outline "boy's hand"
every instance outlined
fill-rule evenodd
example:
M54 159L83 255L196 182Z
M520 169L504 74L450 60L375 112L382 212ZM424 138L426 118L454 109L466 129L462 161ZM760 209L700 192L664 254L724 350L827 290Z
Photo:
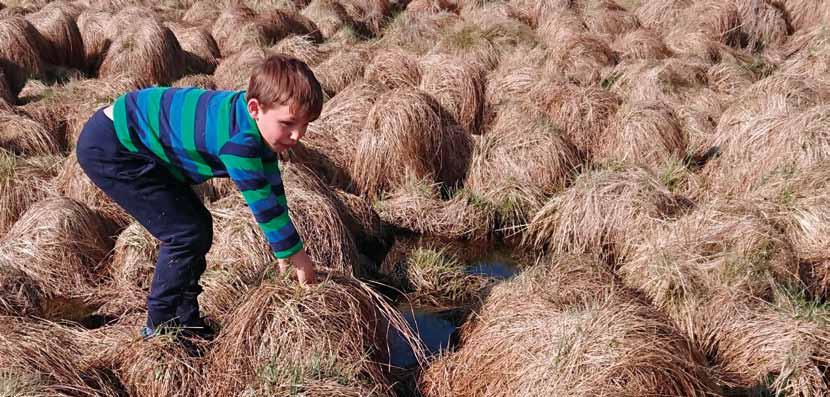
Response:
M304 250L301 250L288 259L283 259L279 260L280 271L283 273L289 269L289 260L296 272L297 277L300 282L304 284L316 284L317 282L316 272L313 263Z

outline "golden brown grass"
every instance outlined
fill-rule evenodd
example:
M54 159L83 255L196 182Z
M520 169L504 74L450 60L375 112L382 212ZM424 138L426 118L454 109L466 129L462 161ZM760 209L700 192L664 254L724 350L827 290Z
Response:
M622 166L615 169L602 169L585 171L577 177L572 186L560 194L553 197L537 212L530 223L524 243L537 248L547 248L555 254L569 253L597 255L613 263L621 263L630 253L633 244L641 233L658 220L665 220L680 216L690 204L686 198L671 191L655 173L646 168L634 166Z
M635 60L664 59L672 55L661 36L650 30L641 28L621 35L610 44L611 49L619 53L620 60Z
M281 40L269 49L272 52L285 54L301 60L311 66L319 64L329 55L319 47L313 37L309 35L291 35Z
M451 240L488 241L492 238L496 228L496 209L494 205L484 200L468 189L457 190L450 199L443 199L439 190L441 186L428 179L419 179L410 175L396 190L384 194L383 199L372 203L384 223L433 237Z
M342 29L349 29L354 23L344 7L338 2L334 0L312 0L301 12L302 15L312 21L317 27L324 38L329 39Z
M421 380L421 389L426 396L474 396L478 395L509 396L521 395L534 396L561 395L585 396L606 395L628 396L659 395L705 396L714 394L716 390L704 366L703 356L689 345L688 340L662 315L614 283L613 276L600 269L602 265L583 258L564 257L550 264L544 263L524 272L512 281L495 286L475 318L463 327L461 347L455 353L447 353L428 368Z
M61 158L57 156L43 156L22 158L0 149L0 237L4 235L24 211L32 204L47 196L50 190L46 187L49 180L57 174Z
M0 66L3 70L10 86L12 93L16 95L22 88L29 77L42 75L44 68L42 57L44 39L31 23L22 17L0 18L0 39L4 44L0 49Z
M551 49L553 53L546 63L545 68L547 73L579 84L586 85L600 83L603 77L618 61L618 57L605 41L598 36L590 34L578 34L564 37L561 42L556 43Z
M47 321L6 317L1 317L0 322L4 330L0 336L0 393L10 396L34 396L38 397L55 396L62 397L77 396L90 397L95 396L114 397L120 395L119 385L110 371L85 358L84 354L87 349L100 348L100 344L81 329Z
M109 266L109 273L118 288L131 289L137 289L149 292L159 247L159 242L140 224L133 222L119 234L115 243L112 262Z
M185 69L188 74L201 73L212 74L215 70L219 62L220 52L217 44L208 30L200 27L190 27L180 24L167 24L173 33L180 45L185 57Z
M569 139L584 156L590 157L599 146L599 142L603 137L602 133L612 121L612 117L617 113L621 100L618 95L598 87L582 87L574 84L559 82L535 84L529 92L531 100L538 107L550 118L553 123L563 129Z
M417 89L403 88L382 93L367 116L363 135L357 143L356 158L351 168L351 173L357 189L363 194L374 197L399 185L407 172L419 178L429 177L452 186L460 180L466 171L472 149L472 142L469 135L460 127L447 124L440 114L440 105L431 96Z
M76 22L77 16L73 16L61 7L46 7L39 11L26 16L27 20L36 28L43 38L44 47L41 55L45 61L54 64L80 68L84 66L84 46L79 28Z
M65 141L61 135L61 131L48 130L41 124L36 121L24 116L15 114L10 112L0 111L0 148L21 155L55 155L59 154L65 145Z
M356 45L354 46L342 46L331 52L327 59L312 68L323 90L330 96L334 96L352 83L359 80L364 74L364 70L369 61L372 57L372 49L367 46Z
M370 62L366 65L363 76L365 81L370 84L378 85L386 89L393 89L407 87L416 87L421 83L422 70L415 55L410 53L403 49L395 47L381 49L376 52Z
M222 59L216 69L213 75L217 88L227 90L240 90L247 89L249 81L250 75L253 71L266 57L267 53L263 49L256 47L251 47Z
M303 288L296 284L282 280L269 280L251 292L231 316L233 320L223 328L207 358L206 374L213 382L207 394L221 396L241 390L268 394L313 393L322 396L351 395L355 394L379 396L391 395L391 386L384 364L388 358L387 335L394 329L412 339L412 335L398 313L366 285L354 279L336 277L309 288Z
M645 164L653 167L673 161L682 161L686 156L689 138L681 123L677 114L668 104L659 102L642 102L623 107L615 115L602 135L598 140L596 149L592 150L597 160L601 162L623 162Z
M663 1L644 1L636 10L637 17L645 27L664 33L674 28L684 10L693 4L693 0L667 0Z
M176 80L184 74L185 68L185 60L184 53L172 31L150 18L129 24L112 43L100 67L99 76L104 79L126 74L134 77L142 85L150 85L157 84L166 85Z
M522 228L535 211L539 209L549 197L565 188L570 182L581 166L582 158L568 137L540 112L520 103L509 103L499 108L497 117L492 128L476 145L469 172L465 181L465 186L473 196L496 208L501 224L510 234L517 231L512 228Z
M84 70L89 74L97 73L97 71L111 42L106 33L108 22L112 16L109 12L86 9L77 19L77 24L84 49Z
M800 30L809 29L823 22L826 23L830 20L830 12L822 0L786 0L780 3L786 11L793 29Z
M404 12L396 17L387 27L382 37L378 39L379 45L386 48L401 48L411 53L421 55L430 50L446 31L460 20L457 15L449 12L429 13L416 13Z
M210 0L198 0L193 2L182 17L182 22L198 25L206 27L210 27L222 12L221 3Z
M387 255L381 265L381 272L387 275L395 287L405 292L405 299L411 305L435 308L454 308L480 304L488 290L499 281L489 276L468 273L466 261L472 259L471 248L464 247L459 244L431 238L413 237L398 240Z
M24 274L40 292L42 315L48 318L79 319L88 314L87 300L90 296L103 260L113 245L113 226L97 213L74 200L63 198L50 198L35 203L27 210L0 241L0 261L4 262L3 269Z
M520 43L525 44L532 44L536 39L534 33L529 27L516 20L504 18L495 18L491 20L461 21L447 28L430 52L455 56L479 66L484 70L493 70L498 64L503 54Z
M424 70L420 82L420 88L438 101L442 108L455 124L462 126L468 134L479 134L482 122L485 91L484 82L485 78L483 70L478 65L447 56L431 55L421 59L419 63L420 70Z
M256 12L249 8L243 5L234 5L223 9L214 22L213 22L211 34L217 43L223 57L227 57L238 52L254 47L265 45L268 41L265 26L256 21Z
M217 89L214 77L208 74L193 74L181 78L173 82L172 85L174 87L196 87L208 90L213 90Z

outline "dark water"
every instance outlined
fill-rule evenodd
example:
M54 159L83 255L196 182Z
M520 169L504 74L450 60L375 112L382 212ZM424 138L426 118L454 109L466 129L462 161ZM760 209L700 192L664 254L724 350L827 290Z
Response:
M400 306L399 310L411 329L419 336L426 349L427 356L432 356L453 346L453 335L457 328L450 320L450 314L432 311L428 308L415 308L408 306ZM404 341L400 334L396 333L390 337L391 365L402 368L410 368L417 365L417 360L409 344Z
M510 278L517 274L518 270L514 265L503 262L495 261L481 261L479 262L475 262L467 268L467 273L473 275L481 275L490 277L499 280L505 280Z

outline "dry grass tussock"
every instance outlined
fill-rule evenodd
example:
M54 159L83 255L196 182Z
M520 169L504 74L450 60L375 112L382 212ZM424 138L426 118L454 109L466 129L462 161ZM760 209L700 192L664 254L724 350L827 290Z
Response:
M193 2L187 10L182 16L182 22L205 27L211 27L213 24L222 12L221 3L210 0L198 0Z
M50 318L83 318L84 301L91 293L103 259L113 246L112 236L115 228L97 213L74 200L63 198L50 198L33 204L12 227L0 242L0 260L5 270L22 273L32 281L41 294L43 316Z
M355 22L340 2L333 0L312 0L301 12L302 15L312 21L317 27L319 31L325 39L333 38L341 29L351 29Z
M548 44L551 54L545 65L545 72L559 79L570 81L582 85L588 85L600 83L604 77L618 62L618 56L603 39L592 34L578 34L574 35L568 35L562 38L554 44Z
M486 275L470 274L467 270L467 261L473 259L472 249L458 244L430 238L415 237L398 240L385 258L381 266L381 272L388 276L393 286L405 292L405 298L409 304L416 306L426 306L434 308L454 308L480 304L486 292L499 281Z
M216 90L217 88L214 77L208 74L192 74L175 81L172 84L173 87L180 87L184 88L189 87L196 87L208 90Z
M60 136L60 131L48 130L41 124L27 117L9 112L0 111L0 144L0 148L19 155L33 156L56 155L61 153L61 149L65 146L65 141L64 137Z
M407 87L416 87L421 83L422 70L415 55L403 49L395 47L378 50L371 61L364 69L364 79L367 83L380 86L388 90Z
M333 200L337 207L343 221L359 246L363 243L374 242L385 243L389 230L373 207L369 201L359 196L337 189L334 190Z
M512 233L514 228L523 227L548 198L566 187L581 167L582 159L576 148L570 141L563 131L559 130L549 119L539 112L522 103L509 103L500 108L492 129L476 144L469 172L465 181L465 188L477 199L489 204L496 209L502 226Z
M383 396L391 394L391 386L385 367L388 351L386 343L389 332L399 332L412 340L412 335L398 313L368 286L354 279L337 277L308 288L303 288L294 283L278 280L268 281L250 293L231 316L233 320L223 328L208 356L207 375L213 382L208 394L221 396L241 390L257 394L313 393L317 395L366 395Z
M803 76L803 78L816 79L828 82L826 75L830 69L830 58L827 54L830 49L830 28L826 25L820 25L810 30L802 32L792 37L782 48L779 52L778 56L783 56L787 59L781 63L780 68L782 74L790 75Z
M693 4L694 0L666 0L664 1L643 1L641 5L635 11L639 20L640 20L644 27L655 30L663 35L675 27L684 10Z
M200 27L190 27L180 24L167 24L173 33L180 45L185 57L185 66L186 70L189 74L196 73L203 73L210 74L214 72L219 62L220 52L217 44L208 30Z
M3 70L12 92L15 96L23 88L27 79L33 76L40 76L44 70L44 66L41 55L44 45L44 39L31 23L21 17L0 18L0 42L5 43L0 48L0 68Z
M159 248L159 242L140 224L133 222L119 234L115 243L112 262L109 266L108 272L114 281L117 288L126 289L137 289L149 292Z
M801 111L782 113L772 111L758 114L752 118L728 128L724 128L723 117L713 140L715 146L719 147L722 153L706 170L713 189L723 194L741 196L752 192L764 183L765 179L788 170L805 169L826 159L830 142L827 132L830 127L830 106L820 105Z
M789 15L789 19L794 30L803 30L808 29L822 23L826 23L830 22L830 11L822 0L786 0L780 3Z
M157 84L166 85L182 76L185 70L185 55L174 34L166 27L155 21L147 19L140 22L131 24L115 39L107 52L99 71L99 76L104 79L123 74L131 75L139 81L141 85L150 85Z
M428 13L429 14L404 12L398 16L389 24L382 37L378 39L378 45L387 48L401 48L411 53L421 55L430 50L446 31L455 25L461 19L455 14L450 12Z
M621 60L639 60L662 59L670 57L672 54L664 42L661 36L650 30L641 28L621 35L614 41L610 45L611 49L618 53Z
M329 54L317 45L313 37L306 35L292 35L281 40L276 44L270 48L270 52L285 54L296 58L304 62L310 66L316 65L322 62Z
M86 350L100 348L100 344L83 330L54 323L38 320L28 320L10 317L0 317L3 330L0 335L0 394L11 396L31 396L36 397L57 396L61 397L78 396L88 397L97 396L113 397L120 395L119 385L112 372L85 357Z
M392 190L402 182L404 176L410 173L419 178L429 177L438 182L454 185L462 178L467 169L473 145L469 134L457 125L448 125L441 113L440 105L429 95L417 89L403 88L386 92L379 97L367 117L363 133L357 144L356 158L351 168L351 174L358 190L369 197L376 197L380 192Z
M512 281L495 286L475 319L463 327L461 347L456 352L447 354L429 367L422 379L422 390L426 396L474 396L478 395L511 396L519 395L532 396L565 395L581 396L612 395L625 396L658 395L707 396L716 392L704 366L703 356L657 311L634 298L622 288L615 286L612 275L601 269L602 265L583 258L565 257L553 264L545 263L524 272Z
M800 285L799 268L794 251L784 235L772 223L763 209L747 203L732 203L714 202L697 209L673 222L653 225L642 232L641 240L636 242L628 259L620 268L620 273L627 284L643 291L657 305L681 323L685 322L686 307L692 307L691 302L705 302L719 295L738 291L762 299L771 299L776 285Z
M653 167L673 161L682 161L686 156L689 138L677 114L669 105L659 102L639 102L629 106L624 105L614 116L598 142L597 148L592 150L597 160L605 162L627 162L645 164Z
M419 87L436 99L453 122L463 127L468 134L479 134L482 122L484 102L485 98L484 73L479 66L448 56L432 55L420 59L419 66L423 71Z
M830 263L828 255L830 244L828 229L830 225L830 200L828 200L828 191L827 179L830 168L828 161L822 161L812 167L801 170L793 169L773 175L752 194L753 199L761 200L771 206L770 215L776 224L780 226L793 246L804 272L803 277L809 292L815 297L826 297L830 291Z
M377 201L373 204L380 217L385 223L429 236L451 240L487 241L492 238L497 227L496 210L492 205L483 201L468 189L455 190L452 197L446 200L441 197L440 185L430 180L419 179L411 176L399 188L384 195L382 200Z
M267 57L268 53L263 49L256 47L252 47L236 53L221 60L213 75L217 88L225 90L242 90L247 88L249 81L250 75L257 66Z
M651 225L661 219L671 219L678 216L691 205L688 199L672 191L662 179L666 179L643 167L625 166L614 169L597 169L583 172L568 189L552 198L538 211L530 222L524 244L539 248L547 248L556 254L569 253L598 255L609 261L619 263L627 258L637 237Z
M430 52L434 53L451 55L472 63L488 71L496 68L503 54L519 44L529 44L536 41L534 33L529 27L518 21L504 18L498 18L494 20L474 21L461 21L447 28Z
M11 111L13 106L17 103L17 95L12 92L11 87L6 76L1 67L0 70L0 110Z
M372 56L372 50L369 46L355 45L353 46L344 46L340 47L336 46L327 59L312 68L322 88L329 96L333 96L342 91L352 83L359 80L364 74L365 68Z
M80 68L84 67L84 46L79 28L76 22L77 16L72 16L60 7L46 7L39 11L25 16L42 36L44 45L41 55L44 61L54 64Z
M629 102L660 101L676 107L685 102L700 90L709 85L707 78L708 65L695 58L681 57L654 60L623 62L619 64L606 76L604 85L612 91Z
M8 231L22 213L32 204L47 196L50 192L47 187L48 181L57 174L61 158L57 156L33 156L22 158L0 149L0 238Z
M612 117L618 112L621 100L619 96L602 88L592 86L584 87L575 84L560 82L550 82L552 83L534 84L529 93L532 102L547 115L555 125L564 130L570 140L584 156L591 158L594 151L600 147L599 141L604 137L602 133L612 121Z
M86 9L77 19L77 24L84 49L84 70L88 73L92 74L97 73L99 67L111 43L111 41L107 35L106 30L112 14L102 11Z

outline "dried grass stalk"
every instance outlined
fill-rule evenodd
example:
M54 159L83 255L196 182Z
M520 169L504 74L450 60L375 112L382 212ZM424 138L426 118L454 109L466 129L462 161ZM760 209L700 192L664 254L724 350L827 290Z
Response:
M367 83L378 85L388 90L405 87L417 87L421 81L422 70L415 56L407 51L400 48L393 47L386 49L382 49L375 53L373 58L370 63L366 65L363 77Z
M196 87L201 88L207 90L216 90L217 88L214 77L212 75L204 74L195 74L186 76L175 81L172 84L173 87Z
M200 27L190 27L179 24L167 24L175 36L180 45L185 57L185 66L187 74L198 73L212 74L219 63L220 52L217 44L211 35L209 31Z
M590 34L568 35L552 49L554 56L547 61L545 68L547 73L584 85L595 84L601 82L602 78L618 61L618 56L601 38Z
M405 292L408 303L417 306L426 306L436 308L450 308L480 304L485 295L485 293L499 281L486 275L472 274L466 270L467 262L473 255L458 244L430 238L407 238L396 242L381 264L381 272L387 275L396 287Z
M549 197L567 186L581 166L582 159L576 148L562 131L555 127L548 118L523 104L509 103L500 109L492 130L476 145L465 186L475 198L496 208L502 226L512 232L517 232L512 228L522 228L535 211L539 209Z
M81 34L76 21L77 16L73 17L61 7L46 7L41 10L26 17L43 37L45 45L41 54L45 61L54 64L80 68L84 67L84 47Z
M46 156L22 158L0 149L0 238L7 232L22 213L32 204L47 196L49 192L47 181L56 175L61 158L56 156Z
M655 166L673 161L680 161L685 158L689 138L674 110L665 103L655 102L646 102L623 107L614 117L598 142L598 148L594 151L596 157L602 161L639 163Z
M84 70L90 74L96 74L111 43L106 33L108 22L112 16L109 12L92 10L86 9L77 19L77 23L84 49Z
M421 379L421 388L426 396L469 396L482 395L505 396L526 395L530 396L557 395L591 396L598 395L667 395L706 396L716 394L716 389L707 373L703 356L691 347L687 339L660 313L639 301L626 291L614 285L613 277L599 269L601 265L581 258L564 258L549 266L540 265L523 273L512 281L495 286L475 319L462 328L462 347L454 353L448 353L432 364ZM573 277L578 283L566 283Z
M253 10L243 5L234 5L225 8L214 22L211 34L218 44L222 56L226 57L252 47L259 47L268 44L268 35L267 28L263 23L258 23L256 19L257 15Z
M335 51L324 61L312 68L323 90L330 96L334 96L352 83L359 80L364 74L364 69L371 58L371 51L368 47L362 46L352 46L347 48L343 48Z
M252 47L229 56L222 59L216 69L213 75L217 88L227 90L242 90L247 89L250 76L254 69L266 58L267 52L257 47Z
M312 0L301 12L302 15L312 21L317 27L324 38L328 39L334 36L339 31L344 28L350 28L354 23L344 7L338 2L334 0Z
M43 38L31 23L21 17L0 18L0 42L4 43L0 48L0 68L4 71L12 92L15 96L23 88L27 79L33 76L39 76L44 72L44 67L41 54L45 45Z
M99 74L101 78L108 78L124 74L132 75L143 85L151 85L156 84L167 85L184 75L185 65L184 54L173 32L159 23L152 20L144 20L139 23L133 23L128 27L114 40L106 55L100 68Z
M188 23L194 25L198 25L206 27L213 25L213 24L222 12L222 8L220 7L220 3L210 0L198 0L193 2L182 17L182 22Z
M0 384L5 395L14 396L55 396L59 397L80 396L92 396L113 397L121 395L118 383L111 371L85 359L83 350L101 347L85 331L56 323L38 320L18 319L4 316L0 321L4 331L0 335Z
M60 131L52 131L48 130L41 124L27 117L8 112L0 111L0 144L0 148L21 155L41 156L59 154L65 143Z
M231 316L234 320L224 327L208 356L207 375L215 385L208 390L209 395L221 396L247 389L248 393L284 394L292 392L312 392L321 396L352 395L354 389L366 391L366 395L386 396L391 394L391 384L384 371L384 364L388 358L387 335L394 329L412 340L412 335L400 315L369 287L354 279L338 277L306 289L282 280L268 281L250 293Z
M436 181L453 185L461 179L466 171L472 149L472 142L469 135L457 126L446 124L440 113L439 104L431 97L418 89L403 88L390 91L380 96L367 117L363 135L358 142L355 161L352 165L351 173L359 191L372 197L399 184L407 172L421 178L429 176Z
M113 259L110 265L109 273L119 288L149 291L152 279L159 247L159 242L142 226L134 221L119 234L115 243Z
M485 92L483 71L477 65L446 56L433 55L425 57L420 60L420 69L424 71L420 84L420 89L426 92L436 99L446 114L451 118L453 122L463 127L467 133L476 134L480 132L483 114L483 108Z
M484 21L480 24L473 21L463 21L450 26L430 51L432 53L452 55L477 65L484 70L492 70L497 67L503 53L520 43L527 44L535 42L535 37L529 27L515 20L507 19L497 19L493 21Z
M546 247L556 254L569 253L598 255L613 263L625 260L638 236L657 220L680 216L690 204L687 199L673 192L650 170L640 167L625 167L617 170L609 169L583 172L567 190L551 199L535 215L530 223L524 243L539 248Z
M89 314L86 300L89 298L103 260L113 245L112 235L114 231L113 225L109 223L97 213L74 200L63 198L50 198L33 204L19 219L0 242L0 261L4 262L3 268L24 273L41 292L42 309L44 317L53 318L79 319Z
M483 200L467 189L456 191L450 200L443 200L439 191L440 186L429 180L418 179L410 176L398 189L384 195L383 199L374 203L380 217L385 223L416 232L427 236L451 240L489 241L493 236L497 225L497 210L495 206Z
M674 28L679 21L684 10L693 4L694 0L668 0L664 1L645 1L635 10L638 18L644 26L655 31L664 33Z
M620 53L620 60L640 60L663 59L672 56L671 52L658 34L650 30L641 28L624 34L618 37L610 46L614 51Z
M400 48L414 54L423 54L430 50L441 37L445 31L460 20L457 15L449 12L429 13L430 14L404 12L391 21L384 34L379 40L379 45L386 48Z
M285 54L291 56L300 60L311 66L321 63L328 55L328 54L319 47L313 37L309 35L300 35L296 34L284 38L268 50L272 52Z

